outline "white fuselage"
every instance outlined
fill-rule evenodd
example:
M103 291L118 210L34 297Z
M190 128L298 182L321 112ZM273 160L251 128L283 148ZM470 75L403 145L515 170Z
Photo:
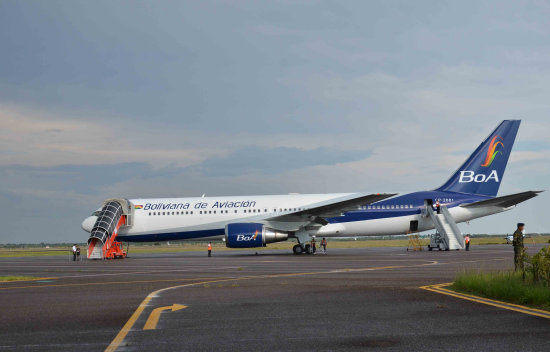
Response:
M122 227L118 234L121 239L129 241L152 241L199 238L223 238L223 230L227 224L239 222L260 222L270 225L264 219L280 216L302 210L306 210L313 205L352 195L352 193L341 193L339 194L302 194L226 197L136 199L131 199L130 203L134 208L132 226ZM355 212L346 213L342 218L336 217L327 225L308 228L307 231L312 235L327 237L394 235L406 234L409 230L411 221L418 221L418 231L432 230L435 226L430 219L422 215L420 203L414 204L403 204L398 196L395 200L395 208L389 206L383 210L371 209L365 206ZM467 208L455 206L448 209L457 223L462 222L508 210L498 207ZM298 222L276 222L276 225L285 225L288 231L297 231L305 224ZM89 232L96 218L92 216L84 221L83 228ZM393 203L391 199L383 202ZM356 216L345 216L351 214Z

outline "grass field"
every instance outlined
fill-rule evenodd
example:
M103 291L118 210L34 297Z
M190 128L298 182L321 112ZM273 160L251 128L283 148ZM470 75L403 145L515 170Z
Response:
M33 280L38 279L34 277L20 276L0 276L0 282L5 282L18 281Z
M532 307L550 311L550 289L544 286L533 284L531 279L528 274L524 283L521 272L507 272L491 273L467 272L459 275L453 284L449 289L459 292L467 293L479 296Z
M148 253L171 253L197 251L206 251L207 242L174 242L169 245L163 243L159 245L151 244L130 244L129 251L130 254ZM329 237L327 249L334 248L355 248L378 247L402 247L406 249L409 243L408 239L369 240L361 239L356 241L352 240L331 240ZM71 251L70 247L57 247L53 246L49 249L41 248L18 248L14 249L0 248L0 257L48 256L64 255L71 256ZM488 236L486 237L473 237L471 243L472 249L477 245L500 244L507 244L503 236ZM258 251L284 249L290 251L296 243L295 241L274 243L262 248L252 248L247 250L254 252ZM535 236L524 239L527 246L537 243L548 243L550 236ZM213 251L231 251L236 249L227 248L223 242L216 240L213 244ZM420 239L421 245L425 247L429 243L429 239ZM86 256L86 244L79 244L82 250L82 254Z

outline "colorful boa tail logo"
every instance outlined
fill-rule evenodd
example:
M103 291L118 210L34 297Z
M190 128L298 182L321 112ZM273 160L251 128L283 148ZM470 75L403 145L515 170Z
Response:
M252 236L252 240L256 240L257 237L259 232L257 229L253 237Z
M487 153L486 158L483 164L481 164L482 167L486 167L490 166L497 155L498 154L502 152L500 151L496 151L496 150L499 145L503 147L504 147L504 145L502 141L503 139L502 137L497 135L493 137L489 146Z

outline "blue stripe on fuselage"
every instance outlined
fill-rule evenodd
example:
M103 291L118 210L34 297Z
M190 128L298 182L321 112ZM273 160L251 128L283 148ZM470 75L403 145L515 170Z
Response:
M147 234L133 235L118 235L116 240L131 242L148 242L171 241L191 239L198 239L206 237L217 236L221 236L225 234L225 228L219 229L213 229L194 231L177 232L163 233Z

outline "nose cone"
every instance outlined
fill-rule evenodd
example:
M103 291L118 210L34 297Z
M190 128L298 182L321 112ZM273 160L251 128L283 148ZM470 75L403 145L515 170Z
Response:
M82 222L81 226L83 230L90 233L97 219L97 216L89 216Z

